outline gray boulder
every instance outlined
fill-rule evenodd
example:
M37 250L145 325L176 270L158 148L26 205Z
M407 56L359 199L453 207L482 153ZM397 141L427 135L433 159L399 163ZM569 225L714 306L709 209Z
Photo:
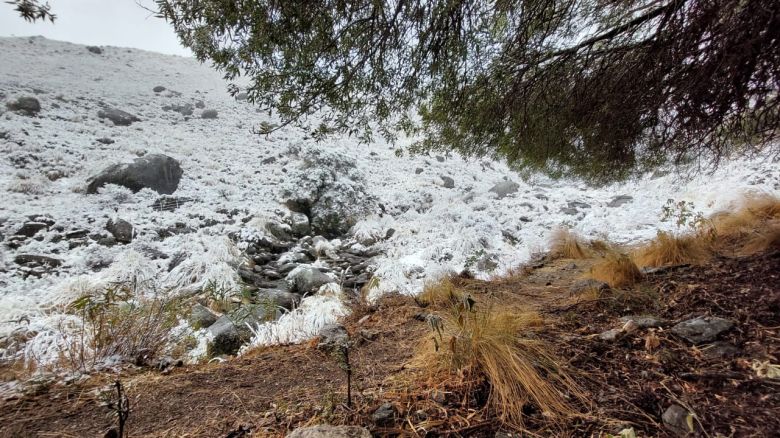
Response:
M117 184L128 188L134 192L137 192L144 188L149 188L161 194L172 194L177 188L183 172L178 161L168 156L160 154L150 154L136 159L131 164L117 164L110 166L91 179L88 184L87 193L94 194L101 187L106 184Z
M297 305L300 300L300 296L284 290L278 289L269 289L261 288L256 292L257 300L262 303L280 307L289 310L293 309Z
M316 348L326 351L336 351L348 347L349 343L349 336L345 327L340 324L334 323L324 325L318 334L319 341Z
M628 195L621 195L614 197L611 201L607 203L607 206L612 208L619 207L625 204L629 203L633 201L633 197Z
M33 265L40 266L57 267L62 265L62 261L58 259L51 257L41 255L29 254L20 254L15 256L14 261L16 264L23 265Z
M153 92L158 93L160 93L166 90L167 89L163 86L156 86L153 88Z
M106 108L98 111L98 117L101 119L107 119L113 122L114 125L119 126L128 126L135 122L141 121L141 119L127 112L114 108Z
M299 237L305 236L311 233L311 228L308 217L302 213L292 213L289 219L289 223L291 230L292 234Z
M520 186L519 184L512 181L501 181L493 186L489 191L495 193L498 199L502 199L510 194L517 192Z
M288 438L371 438L371 433L365 428L357 426L342 426L318 425L317 426L313 426L296 429L286 436Z
M442 186L446 188L454 188L455 184L453 178L452 178L448 176L440 176L440 177L442 181Z
M115 220L109 219L105 227L114 237L117 242L126 244L131 243L136 233L132 224L122 219Z
M173 104L171 105L165 105L161 108L165 111L171 111L179 113L184 116L191 116L194 112L194 108L192 104Z
M202 110L201 117L203 119L215 119L219 116L217 110L213 109L207 109L203 111Z
M196 329L207 328L213 325L219 318L210 310L204 306L196 303L191 309L189 321L192 326Z
M45 222L35 221L31 221L23 224L15 233L15 235L20 236L32 237L40 231L49 228L50 224Z
M386 426L392 424L395 418L396 410L392 403L386 402L381 405L372 415L372 421L379 426Z
M95 54L100 55L104 52L103 51L100 47L94 46L87 46L86 48L89 52Z
M323 285L334 281L330 276L323 273L318 269L312 266L306 265L302 265L291 271L287 276L286 280L291 291L301 294L314 292Z
M208 329L212 339L207 348L209 357L213 357L221 355L231 355L235 354L249 337L248 329L243 327L238 328L228 316L223 315L214 322Z
M662 418L663 423L666 428L677 436L684 436L691 435L696 432L696 425L692 415L688 410L679 405L675 404L672 405L663 413Z
M717 317L712 317L706 316L704 317L698 317L681 322L672 327L671 331L675 334L695 344L705 343L713 341L721 334L731 329L735 325L732 321Z
M24 97L20 97L14 101L6 103L6 108L11 111L24 115L31 116L35 116L40 112L41 108L40 102L34 97L26 96Z

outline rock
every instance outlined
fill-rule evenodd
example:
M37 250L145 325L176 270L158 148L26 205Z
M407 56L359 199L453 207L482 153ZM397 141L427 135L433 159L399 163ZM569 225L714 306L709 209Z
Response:
M718 359L726 357L733 357L737 356L742 352L739 348L729 343L720 341L712 344L712 345L702 349L704 355L708 358L714 359Z
M341 426L319 425L296 429L286 436L289 438L371 438L371 433L365 428L357 426Z
M228 316L223 315L214 322L208 329L209 333L212 335L212 339L208 346L208 356L213 357L221 355L234 355L240 348L246 339L248 339L248 335L245 330L239 330L233 322Z
M32 237L40 231L49 228L50 224L43 222L32 221L24 223L16 232L15 235L20 236Z
M454 188L455 186L454 180L450 177L446 176L439 176L442 181L442 186L445 188Z
M327 351L336 351L339 349L348 347L349 343L349 336L345 327L340 324L334 323L324 325L318 334L319 341L316 348Z
M666 321L660 320L652 316L642 316L630 315L628 316L624 316L620 318L620 321L626 323L630 321L634 322L638 328L659 328L664 326L667 324Z
M66 233L65 233L64 237L67 239L80 239L88 236L89 232L89 230L85 229L75 229L77 230L72 230Z
M292 213L289 220L290 224L291 231L293 235L300 237L307 235L311 233L311 228L308 217L302 213Z
M100 47L94 46L87 46L86 48L89 52L95 54L100 55L104 52L103 51Z
M666 428L678 436L685 436L696 432L696 424L692 414L686 409L676 404L673 404L662 414L662 420Z
M153 88L153 92L158 93L160 93L166 90L166 87L157 85Z
M309 265L300 265L286 275L286 279L291 291L302 294L317 291L320 286L334 281L330 276L323 273L318 269Z
M291 232L291 228L289 225L280 223L275 221L268 221L265 225L265 229L272 235L276 238L282 241L287 241L292 240Z
M98 138L96 141L99 143L103 144L108 145L115 143L115 142L113 139L105 137L101 137L103 138Z
M171 111L179 113L184 116L190 116L194 113L194 109L193 105L189 104L174 104L170 105L165 105L161 108L165 111Z
M204 109L205 107L205 103L201 100L197 100L195 104L195 107L199 109Z
M219 116L217 110L213 109L207 109L203 111L202 110L201 117L203 119L215 119Z
M721 334L731 329L734 324L733 322L722 318L705 316L706 317L698 317L681 322L672 327L671 331L675 334L695 344L705 343L713 341Z
M495 193L498 199L502 199L510 194L517 192L520 186L519 184L512 181L501 181L493 186L489 191Z
M136 233L132 224L122 219L118 219L115 221L110 219L107 223L105 228L113 235L117 242L126 244L131 243Z
M97 193L97 189L106 184L117 184L128 188L134 192L137 192L144 188L149 188L161 194L172 194L177 188L183 172L178 161L168 156L160 154L151 154L138 158L128 164L116 164L108 167L90 179L86 192L92 194Z
M624 333L623 329L611 329L601 333L598 335L599 339L609 342L613 342L619 339Z
M372 415L372 419L376 425L381 426L386 426L392 424L395 418L396 410L392 403L386 402L381 405Z
M615 208L631 202L633 201L633 197L628 195L621 195L614 197L611 201L607 203L607 207Z
M608 291L610 289L609 285L605 282L600 281L593 279L584 279L574 282L569 290L570 295L578 295L588 291L593 290L600 292Z
M300 296L280 289L266 289L260 288L256 293L258 301L264 304L268 304L290 310L296 306L300 300Z
M34 97L26 96L24 97L19 97L14 101L6 103L6 108L11 111L24 115L31 116L35 116L40 112L41 108L40 102Z
M46 256L30 254L19 254L14 257L14 263L21 265L29 265L46 266L52 268L60 266L62 263L62 261L58 259Z
M200 304L196 303L191 309L189 320L190 325L195 329L207 328L213 325L217 321L218 317L210 310L204 306Z
M416 168L415 170L415 174L419 175L419 174L423 173L424 169L422 168Z
M114 126L128 126L135 122L139 122L141 120L134 115L118 109L114 108L101 109L103 110L98 111L98 117L101 119L107 119L113 122Z

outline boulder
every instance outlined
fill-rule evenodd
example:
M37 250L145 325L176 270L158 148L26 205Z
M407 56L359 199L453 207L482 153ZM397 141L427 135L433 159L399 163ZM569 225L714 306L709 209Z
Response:
M453 178L452 178L448 176L440 176L442 183L441 185L445 188L454 188L455 184Z
M333 323L324 325L318 334L318 341L317 348L326 351L336 351L348 347L349 343L349 336L345 327L337 323Z
M202 110L201 117L203 119L215 119L219 116L217 110L213 109L207 109L203 111Z
M165 105L161 107L165 111L171 111L179 113L184 116L191 116L194 112L194 108L192 104L186 103L188 104L179 104Z
M103 51L100 47L94 46L87 46L86 48L89 52L95 54L100 55L104 52Z
M167 89L163 86L158 86L160 85L153 87L153 92L158 93L160 93L166 90Z
M137 192L144 188L149 188L161 194L172 194L177 188L183 172L178 161L168 156L160 154L150 154L139 158L128 164L117 164L110 166L91 179L88 184L87 193L96 194L98 189L106 184L117 184L128 188L134 192Z
M682 406L675 404L673 404L663 413L662 418L663 423L666 428L677 436L684 436L691 435L696 432L696 427L695 420L690 412Z
M40 112L41 108L40 102L34 97L26 96L24 97L20 97L14 101L6 103L6 108L11 111L24 115L31 116L35 116Z
M607 207L615 208L631 202L633 201L633 197L628 195L621 195L614 197L611 201L607 203Z
M717 317L704 316L706 317L698 317L681 322L672 327L671 331L675 334L695 344L705 343L713 341L721 334L731 329L734 324L732 321Z
M101 119L107 119L113 122L114 125L119 126L128 126L135 122L141 121L138 117L127 112L114 108L107 108L98 111L98 117Z
M233 321L228 316L223 315L207 328L212 337L207 349L209 358L221 355L232 355L236 353L249 336L248 329L246 330L237 328Z
M323 273L318 269L309 265L300 265L287 274L286 279L291 291L301 294L313 292L319 289L323 285L334 281L330 276Z
M498 199L502 199L510 194L517 192L520 186L519 184L512 181L501 181L493 186L489 191L495 193Z
M292 213L289 219L289 224L293 235L300 237L310 234L311 228L308 217L302 213Z
M58 259L46 256L30 254L20 254L14 257L14 261L16 264L23 265L27 265L46 266L51 268L60 266L62 263L62 261Z
M282 241L288 241L292 239L291 232L291 228L289 225L281 223L272 220L265 223L265 229L273 236L278 239Z
M196 303L191 309L189 320L191 326L196 329L207 328L213 325L217 321L218 317L210 310L204 306L200 304Z
M35 221L31 221L23 224L15 233L15 235L20 236L32 237L40 231L49 228L50 224L43 222Z
M113 235L117 242L126 244L131 243L136 233L132 224L122 219L118 219L115 221L109 218L105 228Z
M257 301L280 307L289 310L293 309L298 303L300 300L300 296L284 290L278 289L272 289L260 288L256 293Z
M319 425L315 426L310 426L296 429L286 436L288 438L371 438L371 433L365 428L357 426L340 426Z

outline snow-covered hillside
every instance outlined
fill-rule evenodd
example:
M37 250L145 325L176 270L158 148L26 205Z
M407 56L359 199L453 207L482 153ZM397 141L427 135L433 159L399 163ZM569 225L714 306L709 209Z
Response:
M282 221L290 214L282 202L313 174L326 155L351 164L346 172L340 163L331 173L339 190L352 191L354 182L362 187L338 207L360 215L358 223L336 242L320 243L323 252L349 244L372 256L370 269L376 277L372 294L394 291L416 293L426 281L468 265L486 275L497 274L526 260L533 251L543 248L551 229L564 224L588 236L605 235L621 243L651 237L660 225L659 212L668 199L692 201L704 214L725 207L745 189L779 192L780 168L769 161L727 163L717 173L686 180L677 174L653 175L639 181L592 190L583 184L539 178L524 182L501 163L440 156L396 156L396 147L380 142L365 146L350 138L334 137L318 144L292 128L267 138L252 134L251 129L267 118L248 103L231 97L219 74L191 59L113 47L94 53L83 46L37 38L0 38L0 233L4 239L0 260L0 337L25 330L36 345L35 354L51 355L64 346L54 338L63 318L64 307L88 287L123 279L150 279L163 288L197 289L210 280L236 284L240 251L267 233L265 225L270 219ZM113 184L94 194L86 194L87 180L108 166L158 152L179 160L184 173L174 196L184 203L173 210L151 207L161 196L148 188L135 193ZM307 302L298 315L309 324L322 324L322 312L341 312L334 299L321 296ZM105 245L106 222L119 219L130 222L137 236L128 244ZM43 255L61 262L55 269L33 271L20 265L18 255ZM26 95L37 98L42 108L34 117L6 109L6 104ZM126 111L141 120L127 126L117 126L97 114L108 107ZM46 228L23 240L14 236L26 223L44 221ZM201 118L203 110L217 110L217 118ZM273 322L258 334L275 331ZM327 267L322 259L313 265Z

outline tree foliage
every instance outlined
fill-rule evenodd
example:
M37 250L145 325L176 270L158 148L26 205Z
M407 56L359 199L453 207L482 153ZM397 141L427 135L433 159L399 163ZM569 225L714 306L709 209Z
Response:
M52 11L48 2L43 3L38 0L9 0L5 3L11 4L19 15L27 21L32 22L39 20L47 21L48 20L53 23L57 16L50 12Z
M156 0L160 16L172 23L181 40L202 61L210 60L230 81L246 75L251 83L247 91L251 101L279 116L279 125L262 124L265 134L290 123L312 128L318 139L332 132L346 132L370 141L375 131L392 141L398 131L418 135L414 151L455 150L469 156L488 156L504 159L518 169L542 170L554 176L575 175L597 183L620 179L667 162L680 163L696 159L715 164L729 154L762 151L777 137L780 120L780 2L771 0L243 0Z

